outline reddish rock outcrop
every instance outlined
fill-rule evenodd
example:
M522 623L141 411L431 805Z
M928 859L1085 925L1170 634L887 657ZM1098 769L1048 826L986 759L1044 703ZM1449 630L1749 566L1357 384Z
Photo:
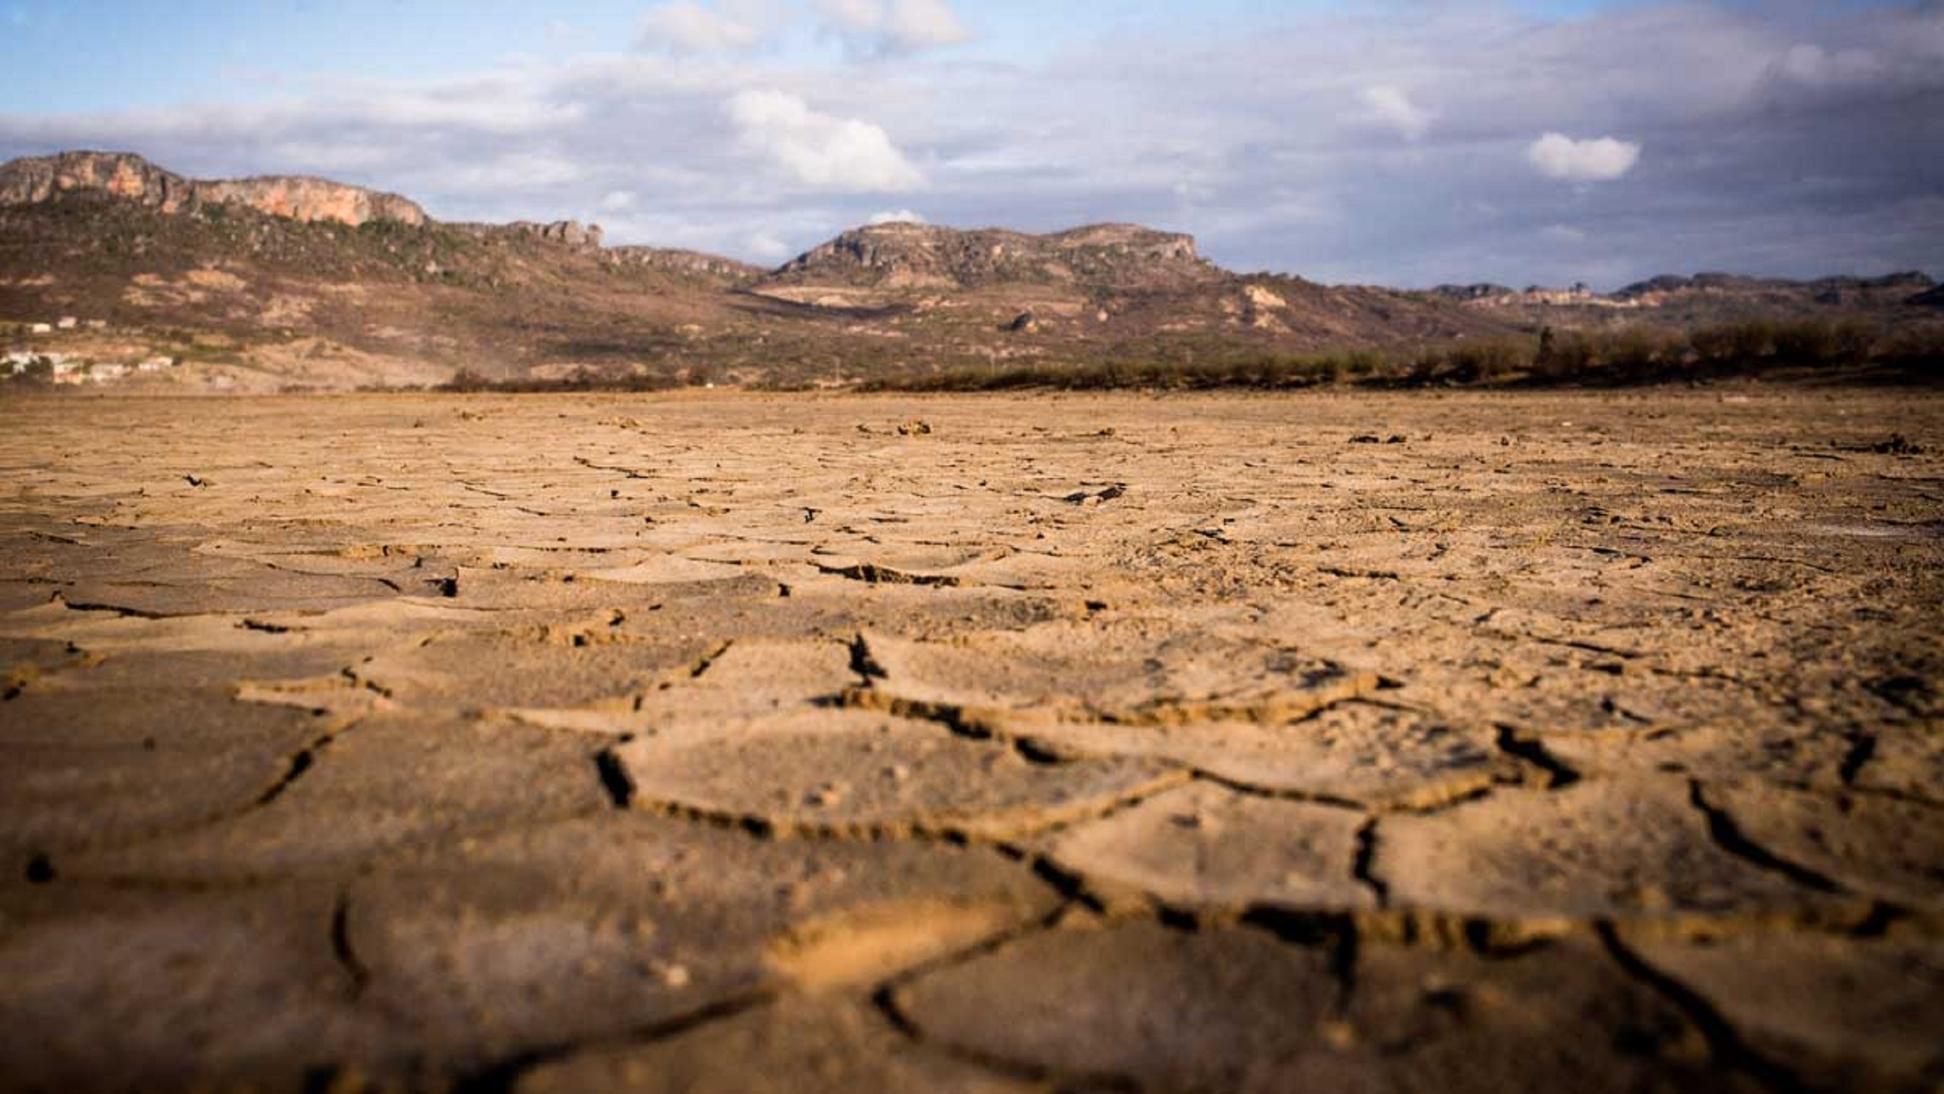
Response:
M309 177L271 177L219 180L196 183L198 195L205 202L248 206L265 213L306 222L326 221L356 226L371 221L392 221L418 227L428 219L422 207L400 196Z
M195 183L152 164L136 155L79 151L42 157L21 158L0 166L0 205L40 204L68 192L99 192L171 213L180 211L196 202Z
M237 205L304 222L326 221L356 226L376 219L416 226L428 222L423 208L400 196L310 177L265 177L235 180L191 180L160 168L136 154L81 151L18 159L0 166L0 205L40 204L67 193L97 193L172 214L204 205Z

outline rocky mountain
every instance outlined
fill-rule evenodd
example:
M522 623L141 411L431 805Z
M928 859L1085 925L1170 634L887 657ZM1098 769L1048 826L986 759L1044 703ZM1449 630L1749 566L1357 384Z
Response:
M1597 293L1583 284L1564 289L1533 286L1519 291L1497 284L1442 285L1430 290L1430 295L1525 322L1605 323L1638 320L1640 316L1619 313L1643 313L1657 321L1674 324L1728 321L1758 316L1797 317L1839 310L1881 313L1921 304L1924 294L1934 291L1937 283L1921 272L1903 272L1875 278L1837 277L1803 280L1752 277L1723 273L1664 275L1637 282L1610 293Z
M899 290L964 290L1006 283L1070 284L1123 289L1152 289L1206 283L1224 275L1199 255L1192 237L1129 225L1095 225L1047 235L1033 235L1001 229L961 230L925 224L897 222L852 229L784 265L763 283L770 288L847 286Z
M1656 306L1694 299L1754 299L1769 303L1796 303L1806 297L1811 303L1827 306L1858 305L1868 307L1903 304L1937 286L1927 274L1911 271L1873 278L1832 277L1803 281L1749 277L1723 273L1702 273L1691 276L1662 276L1627 286L1612 294L1612 299Z
M205 205L237 206L302 222L328 222L356 226L379 219L418 227L428 220L422 207L400 196L315 178L296 176L267 176L228 180L192 180L163 169L134 154L75 151L48 156L18 159L0 166L0 205L12 206L42 204L71 193L103 195L173 215Z
M605 259L613 265L656 270L686 277L715 281L726 285L739 286L747 285L767 276L770 271L762 267L721 256L683 249L669 249L630 245L610 248L605 251Z
M191 180L128 154L76 152L0 164L0 339L11 354L54 352L113 364L163 356L186 364L168 373L170 383L248 391L440 382L460 370L493 379L548 382L581 375L653 384L705 381L828 385L967 366L1243 365L1361 348L1406 359L1420 347L1472 340L1535 339L1540 328L1678 322L1763 309L1936 315L1900 300L1929 289L1928 279L1837 280L1801 286L1706 276L1653 282L1614 294L1472 286L1425 292L1317 284L1295 276L1233 274L1200 257L1192 237L1119 223L1041 234L892 222L850 230L773 270L692 251L606 244L601 228L572 221L467 224L439 222L407 198L312 178Z

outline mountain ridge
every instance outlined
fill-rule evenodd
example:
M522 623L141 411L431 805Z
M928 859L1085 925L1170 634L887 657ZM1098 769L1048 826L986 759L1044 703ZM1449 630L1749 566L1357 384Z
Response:
M439 221L406 197L301 175L194 181L129 153L68 152L0 164L0 336L11 328L15 354L55 345L102 361L165 354L200 366L180 373L243 388L418 383L462 371L504 381L587 375L664 382L847 384L887 375L966 367L1243 362L1367 350L1394 356L1464 339L1536 338L1542 326L1595 329L1760 314L1861 314L1888 324L1938 312L1891 299L1936 292L1926 277L1798 284L1707 275L1639 283L1640 300L1573 290L1499 291L1498 285L1418 291L1318 284L1293 275L1237 274L1203 257L1191 235L1110 222L1045 233L898 222L853 227L771 269L698 251L607 244L600 227L570 220L480 224ZM75 319L73 333L35 334L61 317Z
M400 195L307 175L260 175L231 179L192 179L165 169L135 153L76 150L35 157L22 157L0 165L0 205L41 204L63 194L91 191L150 207L171 215L205 205L238 205L304 222L324 221L356 226L375 220L388 220L417 227L430 219L421 206Z

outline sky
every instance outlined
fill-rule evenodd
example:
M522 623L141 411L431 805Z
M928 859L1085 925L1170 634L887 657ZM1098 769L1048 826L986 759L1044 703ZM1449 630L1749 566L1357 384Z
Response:
M856 224L889 219L1046 231L1106 220L1196 234L1206 255L1233 269L1290 272L1321 281L1419 287L1448 282L1616 286L1657 274L1717 270L1792 277L1922 270L1944 277L1944 0L715 0L171 0L0 0L0 159L77 147L134 151L188 176L308 173L404 193L444 220L580 219L604 225L609 241L695 248L774 265Z

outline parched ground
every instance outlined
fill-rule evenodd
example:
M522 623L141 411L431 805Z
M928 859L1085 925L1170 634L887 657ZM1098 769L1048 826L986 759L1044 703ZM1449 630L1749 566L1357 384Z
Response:
M1354 1090L1935 1089L1944 1058L1944 396L1742 388L1617 395L998 398L349 398L246 401L48 399L0 404L0 1087L555 1090Z

